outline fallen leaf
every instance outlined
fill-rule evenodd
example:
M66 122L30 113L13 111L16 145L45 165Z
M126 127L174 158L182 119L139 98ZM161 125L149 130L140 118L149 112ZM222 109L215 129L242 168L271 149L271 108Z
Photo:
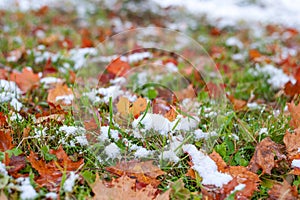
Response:
M166 113L165 113L164 117L168 119L168 120L172 122L173 121L176 119L177 115L177 113L175 109L173 108L172 108Z
M160 184L160 181L156 179L158 176L163 175L166 173L163 171L158 167L154 165L153 166L153 161L140 162L136 160L132 160L127 162L123 161L116 164L116 166L111 166L106 168L106 170L110 172L119 176L126 175L131 177L135 177L138 181L147 185L150 184L156 187Z
M55 105L60 104L66 106L64 105L69 105L71 104L74 97L72 90L66 85L60 84L56 84L55 88L49 90L48 93L47 101L54 104Z
M175 94L178 100L181 101L184 99L189 98L193 98L197 96L196 93L196 92L192 84L189 85L189 86L181 91L175 91Z
M300 93L300 83L298 79L297 82L294 84L290 81L285 84L284 89L284 93L287 95L292 97Z
M139 97L133 104L130 108L129 110L131 114L132 113L135 118L137 118L140 114L146 110L147 106L147 100L144 98Z
M299 154L298 150L300 147L300 129L296 129L294 133L290 133L289 131L286 131L286 133L283 138L283 142L284 142L289 159L290 159L298 154Z
M300 104L297 105L297 106L293 103L295 102L292 102L287 104L289 112L290 112L291 118L290 124L294 129L298 129L296 128L300 127Z
M116 105L117 111L122 115L127 115L129 114L130 100L129 102L128 98L124 97L120 97L118 103Z
M0 114L0 127L5 127L3 126L7 125L6 117L1 111Z
M0 68L0 80L3 79L7 79L8 75L8 74L7 70Z
M12 138L9 131L6 131L0 130L0 151L4 152L4 151L12 149L14 146L12 142Z
M25 53L25 47L23 46L19 48L9 52L7 58L6 58L8 62L16 62L22 58L22 57Z
M39 175L35 180L41 187L46 186L49 190L54 191L58 191L59 189L61 180L64 172L68 173L72 171L77 171L81 166L84 162L83 158L76 162L73 162L68 156L63 149L61 145L57 150L50 150L49 153L56 155L57 159L57 161L53 160L47 163L45 160L42 160L38 158L37 154L31 151L29 156L27 158L30 163L31 163L32 167L38 171Z
M44 45L46 46L50 46L57 42L59 40L59 36L56 34L52 34L47 37L40 39L39 38L39 43Z
M19 174L18 172L26 167L26 159L24 155L15 156L13 155L9 158L8 154L6 154L5 163L6 166L8 166L8 170L7 170L9 175L13 176L15 178L23 177L25 175L23 174Z
M123 61L119 58L118 58L114 60L107 66L106 70L110 73L117 76L124 76L127 72L128 71L129 71L131 67L130 66L127 62Z
M299 199L298 194L297 188L296 186L292 186L285 180L284 179L283 183L278 183L274 184L272 188L268 191L269 196L269 200L279 200L277 199L284 200L295 200Z
M16 82L16 83L20 89L21 89L23 93L25 93L31 89L32 89L32 87L39 84L39 79L40 81L39 75L34 73L30 68L23 68L22 72L17 72L15 71L10 74L10 80Z
M258 169L262 169L262 174L271 174L271 170L276 166L277 161L279 161L286 158L287 157L281 153L282 145L280 145L274 142L268 137L264 139L256 146L254 154L248 166L248 169L253 172L256 173ZM275 160L275 155L277 158L277 160Z
M221 191L221 195L222 194L224 193L228 195L232 191L234 187L240 184L244 184L245 186L241 191L237 191L235 195L236 199L246 199L250 198L257 189L258 185L260 181L258 175L250 171L245 167L241 166L227 166L227 165L220 155L214 151L208 156L210 156L212 160L214 160L218 167L218 170L224 173L226 173L230 174L233 178L232 182L231 180L227 185L225 185Z
M227 95L227 97L233 105L233 107L235 111L239 111L243 110L246 106L247 105L247 101L242 100L238 99L237 99L232 95Z
M147 200L151 200L155 198L157 191L152 185L148 185L140 190L136 188L136 180L128 177L129 176L124 175L116 179L112 178L114 179L109 183L105 182L99 179L99 176L96 177L95 183L91 186L92 190L95 195L93 198L95 200L111 200L116 199L116 200L120 199L125 200L141 200L139 199Z

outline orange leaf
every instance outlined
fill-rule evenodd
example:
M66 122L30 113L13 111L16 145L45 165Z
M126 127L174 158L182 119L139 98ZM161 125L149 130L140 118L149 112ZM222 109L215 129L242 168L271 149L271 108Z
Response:
M117 76L124 76L127 72L128 71L129 71L131 67L130 66L127 62L123 61L119 58L118 58L114 60L107 66L106 70L110 73Z
M0 130L0 151L4 152L4 151L12 149L15 146L12 143L12 138L9 131L5 131L5 132L2 130Z
M227 97L233 105L234 110L237 111L243 110L247 104L247 103L246 101L234 98L234 96L232 95L227 95Z
M128 98L124 97L120 97L118 103L117 102L116 107L118 111L121 115L128 115L129 113L130 102L129 102Z
M38 84L40 79L38 75L38 74L33 73L33 71L29 68L23 68L22 72L14 72L10 74L10 77L11 81L14 81L22 91L23 92L25 93L31 89L32 89L32 87Z
M84 162L83 158L76 162L73 162L68 156L63 149L61 145L57 150L50 150L50 153L56 155L57 159L57 161L53 160L47 163L46 161L39 159L37 155L33 152L31 151L29 156L27 157L33 168L35 168L38 172L40 176L36 178L36 182L41 186L45 186L50 190L54 190L58 191L60 186L61 179L64 172L65 171L66 172L75 171L79 169L80 167Z
M146 110L147 106L147 100L143 98L139 97L133 104L131 108L130 106L130 111L133 115L134 117L138 117L141 113L142 112Z
M298 149L300 148L300 129L296 129L294 133L290 133L289 131L286 131L286 134L284 136L283 141L286 147L286 150L288 154L289 159L291 160L295 157L293 156L299 155Z
M74 96L72 91L67 85L57 84L56 84L55 88L49 90L48 92L48 96L47 101L56 105L60 103L63 105L70 105L72 101Z

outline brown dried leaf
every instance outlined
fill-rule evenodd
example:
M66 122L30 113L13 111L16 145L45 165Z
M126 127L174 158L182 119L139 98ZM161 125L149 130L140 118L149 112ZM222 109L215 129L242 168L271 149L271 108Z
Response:
M297 105L297 106L293 103L295 102L293 102L286 104L288 105L288 109L291 115L291 119L290 124L294 129L298 129L296 128L300 127L300 104Z
M118 59L113 60L108 66L106 69L108 72L114 75L119 76L124 76L131 67L130 66L127 62L123 61L119 58L116 58Z
M189 85L189 86L181 91L177 92L176 90L175 93L175 94L178 100L181 101L184 99L189 98L193 98L197 96L196 93L195 89L194 89L192 84Z
M227 97L233 105L234 110L237 111L243 110L246 106L247 105L247 101L242 100L234 98L235 97L231 95L227 95Z
M151 200L155 198L157 191L152 185L148 185L140 190L139 191L136 187L136 180L132 179L125 175L124 175L116 179L113 179L111 183L106 183L99 179L98 175L95 182L92 186L92 190L95 195L93 199L96 200L110 200L114 199L133 200L141 200L139 199L147 200Z
M12 149L15 146L12 143L12 138L9 131L6 131L0 130L0 151L4 152L4 151Z
M39 79L40 81L39 75L34 73L33 72L30 68L23 68L22 72L16 72L16 71L10 74L10 80L16 82L16 83L21 90L25 93L31 89L32 89L32 87L39 84Z
M139 97L133 104L131 108L130 106L130 113L132 113L134 117L136 117L137 118L141 113L142 112L146 110L147 106L147 100L144 98Z
M271 170L276 166L276 162L281 160L286 158L286 156L282 154L281 149L282 149L282 145L280 145L274 142L268 137L264 139L256 146L254 154L248 166L248 169L253 172L256 173L258 169L262 169L262 174L271 174ZM275 160L275 156L276 156L278 160L276 161Z
M121 115L128 115L129 113L130 102L129 102L128 98L124 97L120 97L118 103L117 102L116 107L118 111Z
M140 162L136 160L130 160L132 161L124 162L120 162L116 164L116 166L107 167L106 170L110 172L119 176L126 175L131 177L135 177L138 181L147 185L150 184L154 186L155 187L159 185L160 181L155 178L166 173L163 171L158 167L154 165L153 166L153 161Z
M298 154L298 148L300 148L300 129L297 129L296 128L295 133L291 133L288 131L286 131L286 134L284 136L283 141L286 147L286 150L288 154L289 159L290 158Z
M268 191L269 197L268 199L271 200L275 200L279 199L284 200L295 200L299 199L298 196L298 192L296 187L295 186L291 186L285 179L282 184L278 183L274 184L272 188Z

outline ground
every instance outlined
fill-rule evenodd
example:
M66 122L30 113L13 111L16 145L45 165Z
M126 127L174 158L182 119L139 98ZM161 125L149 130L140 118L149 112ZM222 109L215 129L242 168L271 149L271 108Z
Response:
M2 1L0 5L0 199L299 199L300 179L299 99L300 87L299 65L300 50L299 24L295 7L291 3L279 1L278 5L268 1L230 1L225 5L218 4L218 0L206 1L189 1L185 4L180 1L68 1L45 0L34 3L23 1ZM244 17L244 13L249 11L249 17ZM284 11L277 16L278 10ZM232 10L231 14L223 11Z

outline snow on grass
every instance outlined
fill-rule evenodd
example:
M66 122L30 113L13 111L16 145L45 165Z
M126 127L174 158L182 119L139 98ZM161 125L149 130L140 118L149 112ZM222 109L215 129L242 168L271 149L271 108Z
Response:
M178 115L175 120L171 122L166 118L159 114L156 114L149 113L140 116L132 122L132 126L136 129L139 125L139 124L143 125L145 130L150 130L152 129L158 132L163 135L166 135L168 132L177 130L181 130L188 131L194 128L196 128L199 122L199 120L196 116L194 119L187 117L183 117L182 115Z
M109 140L109 133L108 135L109 130L109 126L101 126L100 131L100 135L98 137L99 140L103 142ZM110 129L110 134L111 138L115 140L116 141L120 140L119 139L119 134L117 130Z
M121 154L120 149L115 143L113 143L109 144L109 145L105 147L104 151L107 156L107 160L109 159L113 159L120 158Z
M264 134L268 134L268 129L266 128L261 128L258 134L260 135Z
M279 0L275 1L271 0L244 1L236 0L212 0L208 1L202 0L188 0L184 1L180 0L152 0L164 7L173 6L182 6L192 13L198 16L201 15L205 15L211 23L216 24L220 27L240 25L239 22L243 21L251 25L261 23L269 24L268 23L282 24L288 26L292 26L296 28L300 28L300 12L299 14L300 1L286 0Z
M57 199L58 195L54 192L50 192L48 193L44 196L48 199L53 199L51 200Z
M150 156L154 153L152 152L154 151L148 150L146 148L138 146L136 152L134 154L135 158L145 158Z
M191 144L187 144L182 147L183 151L189 154L190 157L193 164L192 169L199 173L199 174L202 178L202 184L207 185L214 185L218 187L222 187L225 183L226 184L232 180L232 177L228 174L219 172L216 164L209 156L198 150L195 146Z
M209 132L204 132L200 129L198 129L194 131L194 136L196 140L205 139L207 139L211 137L218 136L218 135L215 131Z
M65 138L67 138L71 136L75 136L74 137L76 141L75 142L79 143L81 146L85 146L89 144L85 135L86 131L83 127L68 126L64 125L59 128L60 133L61 132L65 132L66 133ZM65 143L65 141L62 141L60 142ZM75 144L71 145L71 146L75 146ZM72 142L74 143L74 141L71 141Z
M255 68L255 70L251 70L249 71L253 73L253 75L258 76L256 75L261 74L269 76L267 80L267 83L270 84L273 89L279 89L283 88L286 83L290 81L294 84L296 81L294 77L293 76L289 76L284 73L282 69L277 68L274 66L269 64L264 66L265 67L261 67L257 64Z
M58 83L62 83L62 80L60 78L52 77L45 77L41 79L40 78L40 83L44 84L45 86L45 88L49 88L50 85Z
M30 181L29 177L24 178L22 177L19 178L15 180L21 185L18 187L21 193L20 195L20 199L24 200L31 199L35 199L38 195L38 194L30 183Z
M225 43L227 46L235 46L239 48L240 49L242 49L244 46L242 42L238 39L235 37L231 37L227 39Z
M96 55L98 51L97 50L96 48L80 48L76 49L72 49L69 51L70 57L71 60L74 61L74 69L77 70L83 67L87 60L87 56L91 56Z
M93 89L89 92L83 93L83 96L87 96L92 103L94 104L102 102L107 103L109 103L110 96L112 98L112 102L113 101L120 96L126 94L121 88L119 85L114 85L106 88ZM99 97L100 94L103 97Z
M176 163L180 161L180 159L176 154L175 152L171 150L166 150L168 151L163 151L159 157L161 159L167 161Z
M69 177L65 180L63 187L64 191L67 192L72 192L73 190L74 184L75 186L75 182L79 177L79 175L74 173L75 172L70 172L70 173Z
M145 59L152 58L153 54L152 56L152 53L148 52L139 52L131 54L130 54L126 56L122 56L120 59L125 62L134 63L141 61Z
M17 111L19 112L21 109L23 105L18 100L18 99L21 95L22 92L16 84L15 82L4 80L0 80L0 103L2 103L9 102L12 107Z

